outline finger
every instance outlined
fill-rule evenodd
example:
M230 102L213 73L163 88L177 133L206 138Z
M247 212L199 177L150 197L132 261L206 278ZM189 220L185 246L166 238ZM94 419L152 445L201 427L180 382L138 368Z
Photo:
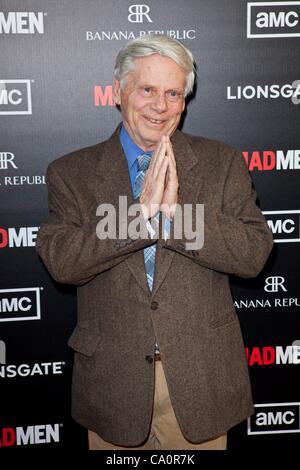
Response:
M151 172L153 173L161 154L163 142L162 137L158 142L151 159L150 165L149 166L149 170L151 167Z
M160 145L158 145L155 157L155 159L151 167L151 169L149 165L149 168L145 175L144 183L143 184L143 189L145 186L145 189L149 187L150 188L155 185L158 184L157 180L163 164L164 160L168 160L166 156L166 144L165 142L162 138L160 141ZM151 164L154 157L152 157L151 161L150 166Z
M177 180L177 172L173 162L170 157L171 156L168 156L169 162L168 170L169 174L169 180L167 181L173 181Z
M174 166L176 169L176 161L172 145L170 140L169 138L167 145L167 151L169 156L170 156Z
M154 151L154 153L152 159L156 160L158 156L161 149L161 148L163 141L161 137L158 142Z
M163 184L164 186L167 173L168 168L169 166L169 162L167 157L165 157L165 158L162 162L159 172L157 176L157 183L158 185Z
M157 178L166 159L168 164L168 159L166 155L167 151L167 146L166 142L162 142L162 144L159 155L158 156L156 161L155 166L153 169L153 174L154 178Z
M149 165L148 172L152 173L156 164L157 159L160 153L162 144L162 139L160 139L155 149Z
M175 182L173 181L178 180L177 170L175 164L176 166L176 164L173 157L173 160L172 157L170 153L168 153L169 167L168 166L169 176L169 181Z

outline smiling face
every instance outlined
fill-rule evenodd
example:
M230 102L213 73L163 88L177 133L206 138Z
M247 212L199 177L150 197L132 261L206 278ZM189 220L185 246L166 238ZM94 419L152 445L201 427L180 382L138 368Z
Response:
M184 93L187 75L185 70L170 58L162 56L158 54L134 59L135 67L126 77L123 89L121 89L119 80L116 80L114 87L114 99L116 104L120 105L123 119L123 123L127 131L135 143L145 151L152 151L160 139L162 135L171 135L175 130L179 124L180 118L185 106Z

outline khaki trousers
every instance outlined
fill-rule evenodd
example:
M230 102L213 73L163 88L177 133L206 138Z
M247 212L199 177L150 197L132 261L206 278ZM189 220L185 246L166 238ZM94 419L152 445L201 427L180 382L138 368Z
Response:
M188 441L184 438L178 423L171 403L162 363L161 361L155 361L155 391L153 413L150 431L148 438L142 445L135 447L121 447L105 441L96 433L89 430L88 434L90 450L174 450L178 449L183 450L226 450L227 442L227 434L215 438L208 441L195 444Z

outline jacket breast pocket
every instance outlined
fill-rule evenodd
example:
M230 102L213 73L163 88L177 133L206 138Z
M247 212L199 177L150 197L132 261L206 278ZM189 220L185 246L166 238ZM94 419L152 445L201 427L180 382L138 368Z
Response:
M229 310L227 311L222 313L216 316L209 324L209 325L211 329L215 329L228 325L237 320L237 315L235 311L233 310Z

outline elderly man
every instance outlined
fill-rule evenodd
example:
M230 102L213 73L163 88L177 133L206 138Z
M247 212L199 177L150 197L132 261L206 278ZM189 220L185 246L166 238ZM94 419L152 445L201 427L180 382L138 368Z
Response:
M242 156L234 148L218 142L182 133L177 130L185 104L185 97L192 92L194 81L194 65L192 53L179 42L162 35L152 35L130 41L121 51L116 59L114 98L122 113L122 123L107 141L78 151L54 161L48 168L49 218L39 231L37 248L51 275L59 282L78 285L78 323L68 343L75 351L72 392L72 414L75 420L89 429L89 449L225 449L227 430L252 414L252 397L240 328L230 293L228 274L249 277L256 276L262 269L271 249L272 239L263 216L255 203L256 196ZM142 216L143 236L127 234L125 239L99 235L99 205L109 204L119 208L119 196L126 196L129 207L138 202ZM197 248L190 249L185 231L179 239L175 232L176 213L186 204L204 206L203 243ZM149 219L159 221L164 235L153 236ZM116 210L116 226L121 227L120 218L128 215Z

